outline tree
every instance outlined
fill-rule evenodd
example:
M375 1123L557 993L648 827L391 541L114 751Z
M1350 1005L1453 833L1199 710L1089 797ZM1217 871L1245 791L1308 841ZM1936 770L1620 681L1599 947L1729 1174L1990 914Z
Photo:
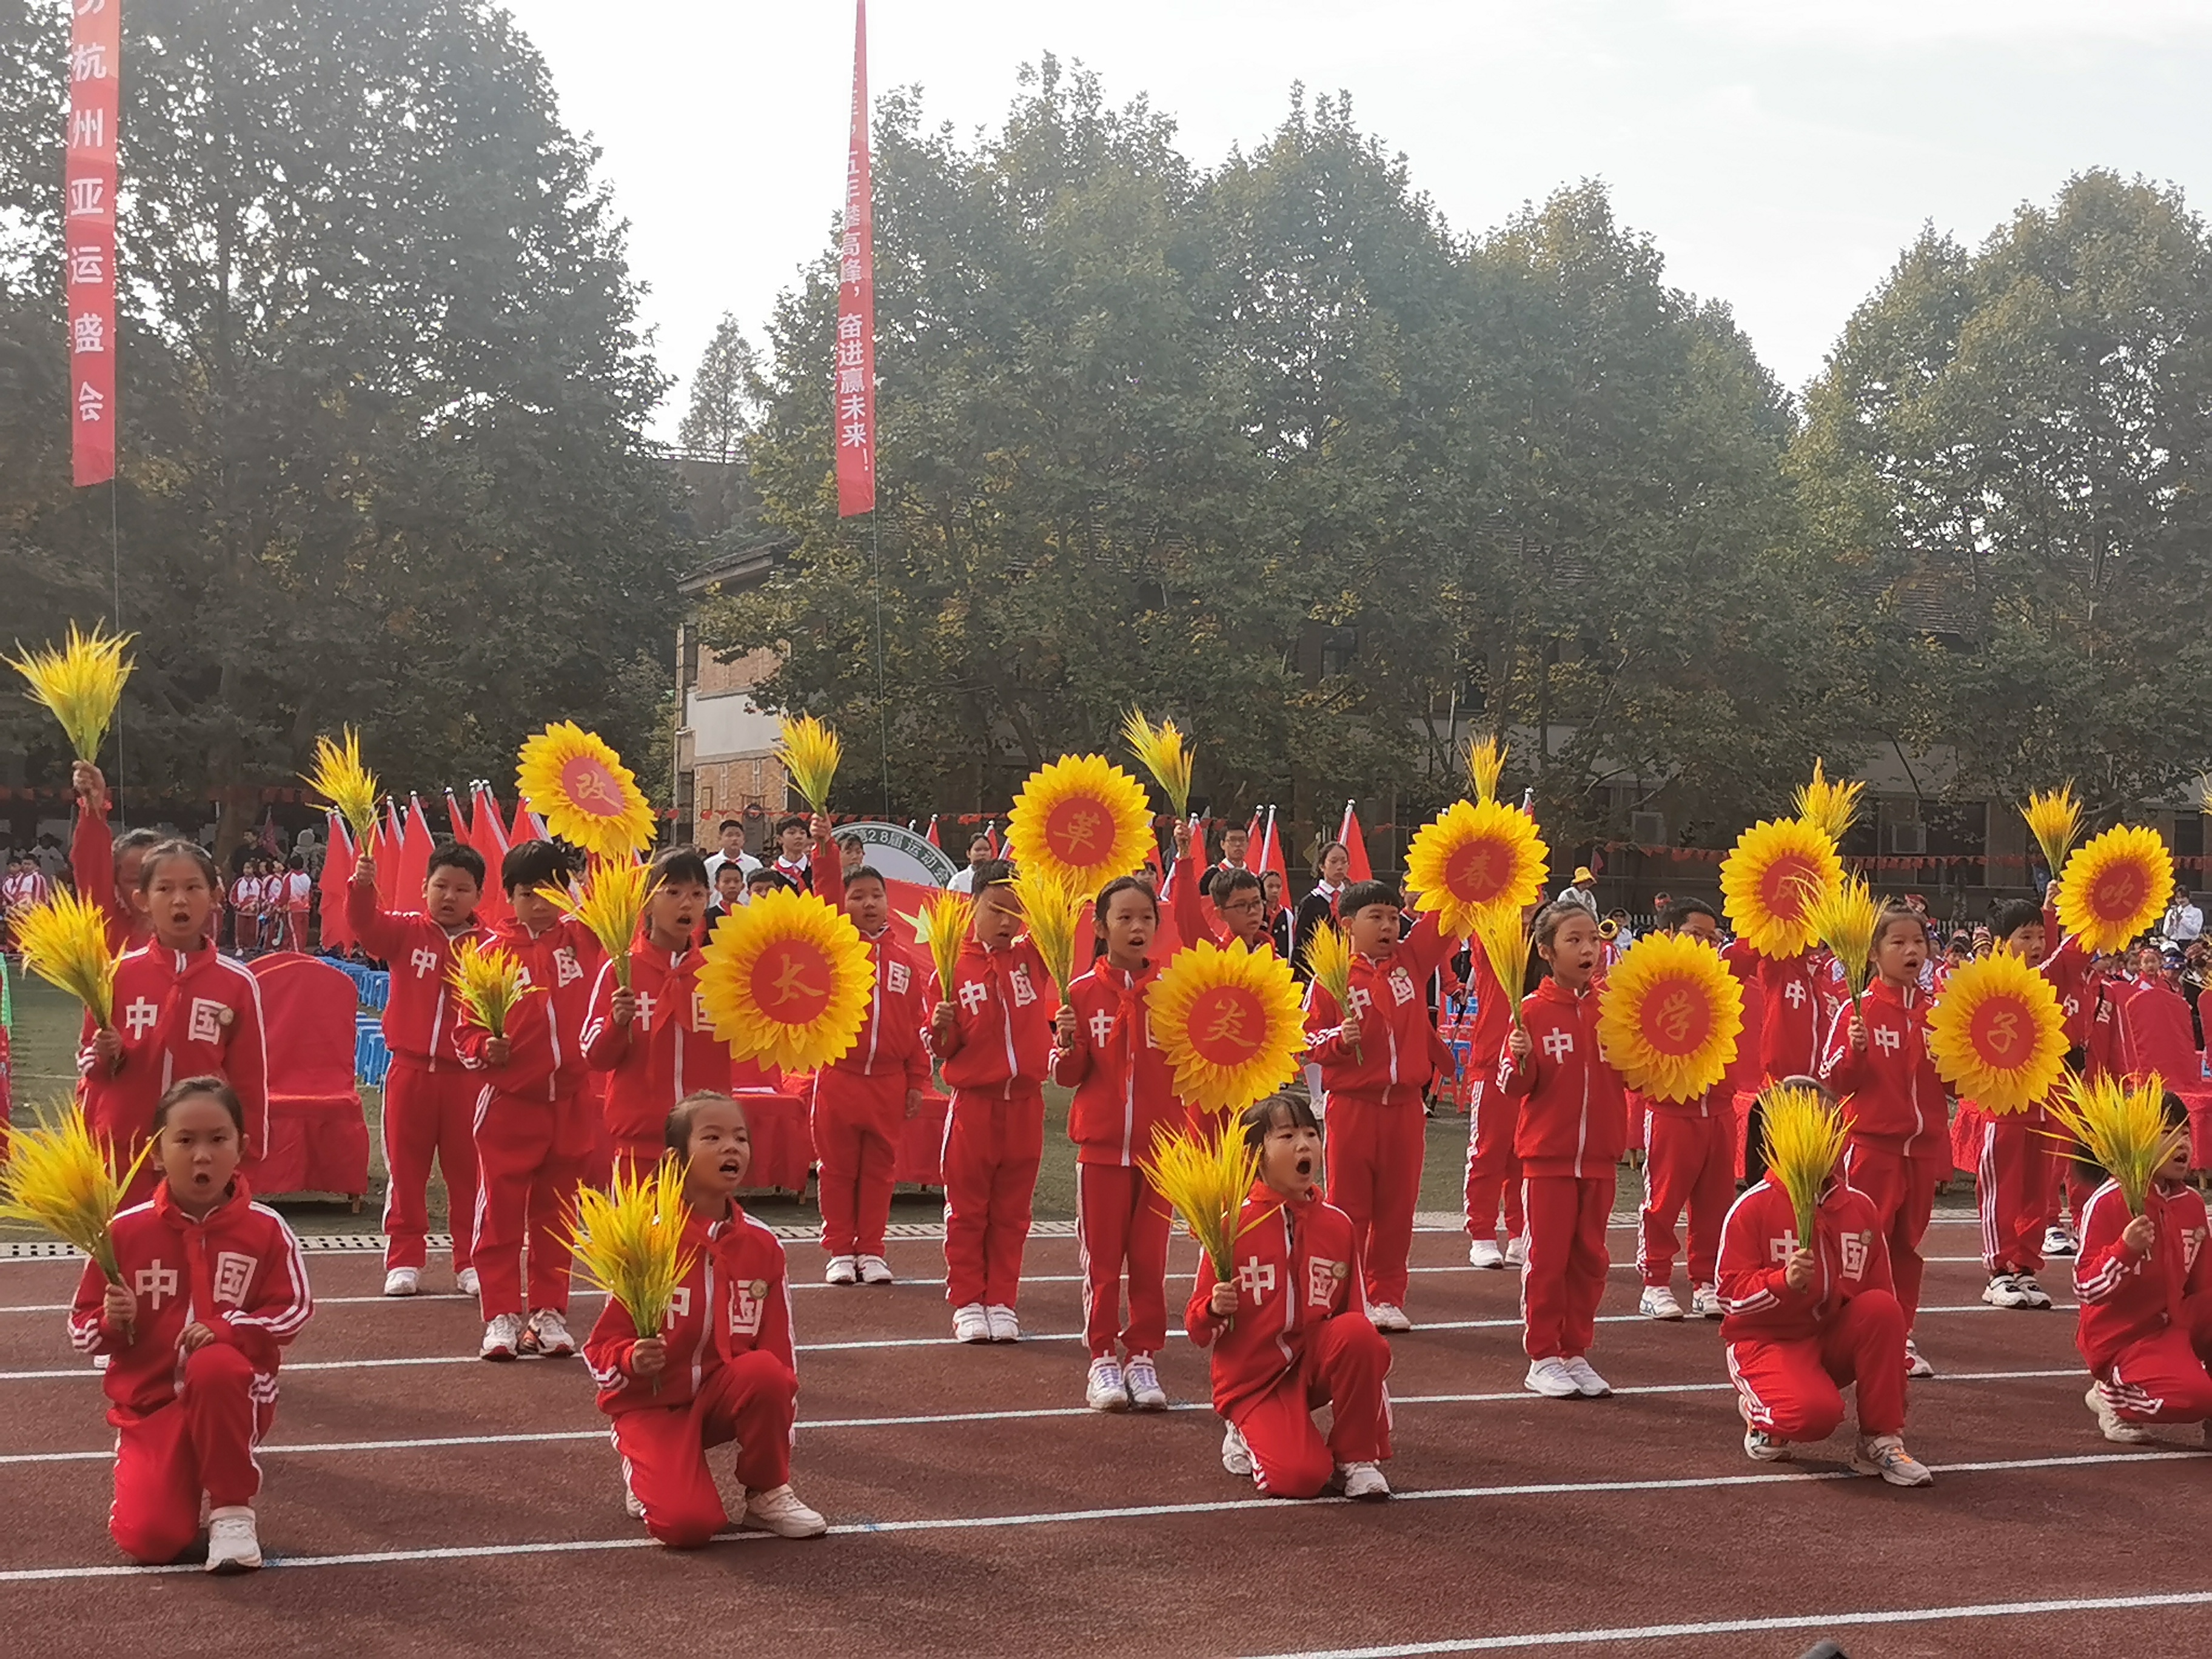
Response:
M316 732L356 721L380 770L400 786L510 775L514 744L533 725L572 714L635 744L653 715L633 664L660 654L681 549L672 483L642 432L664 385L639 339L620 224L592 174L597 154L561 128L543 63L504 13L477 0L142 0L125 12L122 128L122 466L115 494L125 624L141 631L131 783L190 797L293 781ZM76 574L107 569L106 502L68 489L56 218L64 7L15 0L0 8L9 120L0 136L0 220L16 222L0 325L0 366L29 396L21 420L0 422L0 586L46 571L44 626L97 591ZM246 816L234 793L222 830L234 837Z
M689 408L679 425L679 441L684 449L726 463L738 459L749 423L760 374L757 357L732 315L725 313L693 376Z

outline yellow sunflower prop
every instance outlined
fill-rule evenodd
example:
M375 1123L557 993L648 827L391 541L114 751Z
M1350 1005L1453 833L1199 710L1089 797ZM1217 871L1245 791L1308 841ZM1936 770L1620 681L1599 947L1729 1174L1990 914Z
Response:
M2139 826L2118 825L2092 839L2066 860L2057 907L2064 931L2077 936L2084 949L2100 953L2118 950L2160 921L2169 902L2173 886L2172 857L2158 833Z
M2057 789L2032 793L2022 811L2023 817L2044 854L2046 869L2055 876L2064 867L2071 851L2080 838L2083 817L2070 781Z
M874 969L865 942L843 913L813 895L781 891L766 893L724 920L706 947L697 978L698 994L715 1033L738 1059L763 1059L786 1071L811 1071L842 1056L851 1048L865 1021L873 989Z
M1597 1033L1603 1054L1635 1091L1662 1102L1691 1100L1720 1081L1735 1058L1743 1022L1742 990L1714 948L1680 935L1653 933L1636 941L1612 969L1600 1005Z
M1237 1111L1294 1078L1304 1042L1300 993L1287 965L1270 951L1249 951L1240 939L1223 949L1206 941L1176 953L1146 998L1150 1030L1173 1070L1177 1096L1211 1110Z
M1480 911L1492 905L1509 905L1516 909L1535 902L1540 893L1549 852L1528 814L1493 799L1480 804L1456 801L1415 834L1407 853L1407 882L1417 890L1419 908L1437 913L1445 934L1457 939L1472 931Z
M1820 828L1802 818L1762 821L1746 830L1723 862L1719 874L1724 905L1731 927L1762 956L1784 961L1806 951L1817 937L1808 915L1813 903L1842 878L1842 868L1832 838Z
M1470 781L1475 791L1477 803L1486 803L1496 800L1498 787L1508 750L1493 737L1487 737L1470 746L1468 757L1468 767Z
M1794 804L1797 816L1838 844L1855 822L1865 784L1855 781L1830 782L1825 776L1821 763L1816 759L1811 781L1795 793Z
M1146 794L1133 777L1099 755L1064 756L1031 774L1012 803L1006 835L1010 854L1017 865L1054 876L1074 890L1094 892L1109 881L1139 868L1154 846Z
M362 763L358 731L349 726L343 728L342 743L325 736L316 738L313 772L301 775L304 781L331 805L353 832L356 848L368 848L374 844L377 825L377 806L380 791L376 775Z
M556 722L525 741L519 757L518 788L544 823L549 835L603 858L633 856L650 846L655 832L652 810L617 752L594 732L586 732L571 721Z
M2030 964L2008 951L2000 950L1955 969L1929 1012L1926 1048L1939 1074L1959 1095L1992 1114L2018 1113L2044 1098L2061 1079L2067 1047L2063 1014L2052 987Z
M1170 719L1153 726L1139 710L1132 709L1124 720L1123 736L1132 752L1164 791L1178 822L1188 816L1194 758L1184 734Z
M28 698L46 707L62 725L77 759L94 762L118 704L123 687L136 664L121 654L135 635L106 635L99 623L88 636L72 621L66 646L28 650L19 659L3 659L29 683Z
M835 732L810 714L796 720L787 718L781 721L777 751L792 781L816 815L825 815L832 781L842 759L842 744Z

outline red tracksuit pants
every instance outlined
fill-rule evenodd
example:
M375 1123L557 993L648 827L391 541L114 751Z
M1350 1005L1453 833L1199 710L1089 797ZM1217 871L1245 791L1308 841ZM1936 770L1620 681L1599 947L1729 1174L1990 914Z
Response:
M564 1313L568 1306L572 1255L566 1241L564 1213L572 1204L593 1149L587 1103L580 1092L555 1102L526 1099L483 1090L477 1109L474 1134L480 1174L471 1262L480 1276L480 1313L487 1322L501 1315L546 1309ZM525 1303L524 1260L527 1238L528 1298Z
M1032 1217L1033 1194L1042 1152L1043 1104L1041 1092L1032 1085L1012 1097L956 1090L951 1098L942 1151L942 1167L945 1187L947 1299L956 1309L973 1304L1012 1308L1017 1305L1022 1263Z
M1350 1218L1364 1267L1367 1302L1403 1307L1408 1291L1407 1267L1425 1144L1426 1116L1417 1092L1402 1103L1386 1103L1378 1097L1333 1092L1328 1098L1325 1146L1328 1200Z
M1389 1458L1391 1417L1385 1382L1392 1361L1389 1346L1363 1311L1347 1310L1307 1328L1301 1364L1284 1375L1272 1391L1240 1404L1231 1415L1253 1459L1255 1484L1270 1496L1307 1499L1321 1493L1338 1466ZM1332 1429L1325 1441L1313 1419L1313 1412L1325 1403L1332 1407Z
M1164 1285L1171 1222L1170 1206L1139 1168L1080 1160L1077 1165L1078 1235L1081 1261L1085 1336L1091 1358L1114 1355L1117 1339L1128 1355L1156 1355L1165 1346L1168 1316ZM1125 1270L1127 1287L1128 1324L1118 1329Z
M1976 1168L1977 1194L1985 1269L1990 1275L2038 1272L2044 1264L2043 1243L2053 1186L2053 1143L2037 1113L1991 1116L1984 1123Z
M1872 1201L1883 1226L1898 1301L1905 1316L1907 1334L1911 1334L1919 1304L1924 1271L1921 1246L1929 1222L1936 1188L1952 1169L1948 1145L1936 1157L1911 1158L1853 1138L1847 1144L1843 1163L1847 1182Z
M2181 1321L2127 1347L2102 1373L2093 1373L2100 1391L2124 1420L2140 1423L2212 1421L2212 1293L2185 1297Z
M1808 1443L1824 1440L1841 1425L1845 1413L1840 1388L1856 1382L1858 1428L1868 1437L1902 1433L1905 1411L1905 1317L1897 1300L1887 1291L1875 1289L1842 1304L1814 1337L1787 1342L1746 1339L1726 1345L1728 1368L1750 1424L1783 1441Z
M1715 1285L1722 1225L1735 1194L1735 1121L1732 1115L1697 1116L1647 1108L1644 1117L1647 1193L1639 1217L1637 1263L1644 1285L1662 1286L1670 1284L1676 1249L1676 1223L1687 1207L1688 1273L1693 1287Z
M253 1369L241 1351L218 1340L184 1357L182 1383L175 1401L141 1418L111 1411L118 1431L110 1530L119 1548L141 1564L166 1564L175 1560L198 1536L202 1493L215 1508L252 1504L261 1483L253 1450L274 1418L274 1401L257 1401L252 1396Z
M1602 1176L1525 1176L1522 1183L1528 1243L1522 1286L1525 1350L1531 1360L1585 1355L1594 1340L1595 1322L1610 1263L1605 1232L1615 1192L1615 1176L1609 1169Z
M457 1273L471 1265L478 1175L472 1124L483 1083L452 1061L434 1071L425 1062L395 1054L383 1089L382 1141L389 1175L382 1226L387 1238L385 1267L422 1267L427 1263L427 1190L434 1155L441 1168L447 1193L453 1268Z
M908 1078L903 1070L872 1075L826 1066L817 1072L811 1116L812 1144L818 1167L818 1200L822 1222L822 1247L830 1256L883 1255L893 1193L895 1159L904 1120Z
M1492 1084L1479 1079L1471 1083L1469 1141L1466 1170L1464 1210L1467 1229L1472 1239L1495 1241L1502 1204L1507 1237L1518 1237L1524 1231L1521 1188L1521 1164L1513 1146L1518 1121L1518 1101L1498 1090Z
M687 1405L635 1407L613 1415L611 1430L628 1492L643 1505L647 1530L659 1542L675 1548L700 1548L728 1523L728 1516L706 1459L708 1449L736 1440L734 1474L748 1491L767 1491L787 1483L797 1384L794 1374L776 1354L756 1350L741 1352L702 1376L696 1395Z

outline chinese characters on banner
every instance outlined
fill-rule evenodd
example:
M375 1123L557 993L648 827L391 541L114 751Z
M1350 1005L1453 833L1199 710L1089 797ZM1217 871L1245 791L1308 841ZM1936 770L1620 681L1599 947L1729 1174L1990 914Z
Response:
M78 487L112 479L116 449L115 287L117 137L119 97L119 0L70 0L72 15L64 204L64 292L70 349L73 474Z
M856 0L856 43L847 189L841 250L834 400L837 485L841 518L872 512L876 505L874 337L871 173L867 119L865 0Z

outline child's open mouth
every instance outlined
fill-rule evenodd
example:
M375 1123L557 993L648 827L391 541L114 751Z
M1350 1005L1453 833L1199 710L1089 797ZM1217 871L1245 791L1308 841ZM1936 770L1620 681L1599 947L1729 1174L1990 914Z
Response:
M720 1161L717 1166L720 1173L734 1180L742 1176L745 1168L743 1160L736 1158L728 1158Z
M1296 1172L1302 1180L1310 1178L1313 1172L1313 1159L1310 1154L1302 1154L1297 1158L1295 1165Z

